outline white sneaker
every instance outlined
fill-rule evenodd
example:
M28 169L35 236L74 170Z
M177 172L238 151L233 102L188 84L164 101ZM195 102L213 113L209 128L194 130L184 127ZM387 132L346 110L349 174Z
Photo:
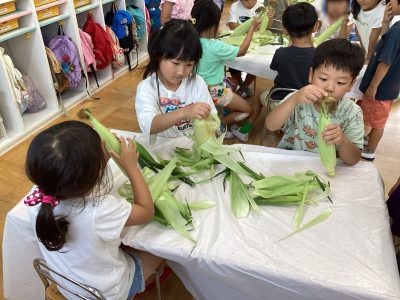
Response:
M241 128L236 125L234 125L236 124L232 125L230 129L234 136L238 138L239 140L243 142L247 142L249 137L249 134L247 133L242 133L239 131L240 129Z
M366 145L365 147L364 145L364 149L363 149L361 157L366 160L371 161L373 161L375 158L375 152L371 150L367 149Z

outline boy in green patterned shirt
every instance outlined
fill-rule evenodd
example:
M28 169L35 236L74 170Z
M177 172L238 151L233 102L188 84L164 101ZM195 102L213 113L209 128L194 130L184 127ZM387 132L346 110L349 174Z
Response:
M285 124L285 133L278 147L286 149L311 151L318 153L318 128L321 105L321 100L328 95L338 100L336 112L331 116L332 124L328 125L323 133L323 140L329 144L335 144L340 157L344 163L351 165L357 163L360 159L363 146L363 118L361 110L353 101L344 96L351 88L364 63L364 53L360 47L344 39L333 39L323 43L316 49L309 75L310 84L289 95L270 113L266 119L267 128L272 131L278 130Z

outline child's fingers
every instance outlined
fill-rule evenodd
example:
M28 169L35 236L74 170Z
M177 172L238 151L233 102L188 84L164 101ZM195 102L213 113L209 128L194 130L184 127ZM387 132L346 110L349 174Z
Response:
M119 158L120 160L120 155L119 155L115 152L112 150L108 150L108 152L110 155L112 157L118 160Z

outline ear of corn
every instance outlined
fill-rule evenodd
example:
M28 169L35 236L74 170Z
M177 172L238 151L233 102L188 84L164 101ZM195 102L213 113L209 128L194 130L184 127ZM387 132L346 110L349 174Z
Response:
M253 18L251 18L241 24L237 27L236 27L231 35L233 37L241 36L246 35L247 31L248 32L253 20ZM264 12L260 12L256 17L256 18L260 19L264 14Z
M323 133L328 125L332 123L329 114L327 104L323 100L322 104L320 116L319 120L318 137L318 146L320 155L320 159L326 170L328 175L331 177L335 177L336 155L336 148L334 144L326 144L322 137Z
M317 47L322 43L327 40L334 34L339 30L342 25L344 19L342 18L344 17L340 17L337 21L332 24L323 32L317 37L314 40L314 46Z
M264 13L262 17L259 33L262 34L264 34L265 33L269 23L269 16L266 14L268 13Z

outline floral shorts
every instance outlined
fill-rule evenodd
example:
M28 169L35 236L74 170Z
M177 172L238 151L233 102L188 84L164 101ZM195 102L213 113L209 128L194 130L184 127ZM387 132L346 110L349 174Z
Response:
M229 105L233 98L233 93L231 89L227 87L225 83L224 82L217 85L215 85L209 86L209 90L213 101L216 106L225 107Z

